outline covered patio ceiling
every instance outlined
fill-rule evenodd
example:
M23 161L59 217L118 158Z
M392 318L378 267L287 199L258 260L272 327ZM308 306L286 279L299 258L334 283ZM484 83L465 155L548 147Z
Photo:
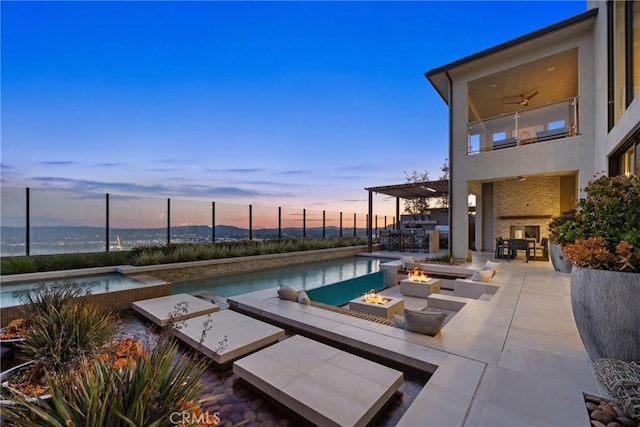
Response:
M438 180L434 181L427 181L365 188L369 193L368 208L367 234L368 238L368 251L372 253L372 237L373 193L388 195L396 198L396 222L400 217L400 199L426 199L447 197L449 194L449 180Z

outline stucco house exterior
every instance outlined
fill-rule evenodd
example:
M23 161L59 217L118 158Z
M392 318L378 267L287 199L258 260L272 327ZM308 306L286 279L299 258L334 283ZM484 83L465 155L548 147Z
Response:
M588 2L584 13L426 72L425 76L449 107L450 215L450 252L456 258L465 258L474 242L477 250L494 251L496 236L512 237L518 229L539 240L548 235L547 226L552 217L574 206L582 188L597 174L640 174L640 1L616 1L612 2ZM468 197L471 193L476 196L475 242L468 241Z

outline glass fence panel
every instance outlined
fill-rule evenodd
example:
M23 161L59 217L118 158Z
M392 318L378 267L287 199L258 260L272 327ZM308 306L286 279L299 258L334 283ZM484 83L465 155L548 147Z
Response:
M303 209L282 208L282 238L291 237L303 237Z
M578 98L571 98L552 104L519 111L505 115L475 122L469 123L468 146L468 153L473 154L481 152L513 147L551 140L575 135L579 133L578 113Z
M61 253L105 252L106 244L106 207L104 195L87 193L31 189L30 193L31 243L30 241L31 255L40 255Z
M230 204L222 203L216 203L216 215L215 219L216 225L216 241L228 241L249 239L249 205Z
M322 238L323 234L323 213L322 211L306 209L306 237Z
M327 211L325 218L325 234L327 238L336 237L340 237L340 212L331 211Z
M169 200L164 198L129 196L109 194L109 225L107 238L107 198L105 194L80 193L56 190L30 189L30 255L91 252L106 251L107 240L110 251L125 250L143 246L163 246L169 240L174 243L210 242L214 229L216 241L241 240L249 238L249 205L215 203L215 224L213 224L214 208L211 202L176 199ZM26 255L27 240L26 225L26 188L2 188L0 210L2 225L1 251L3 256L15 256ZM303 208L282 208L282 237L302 237L305 225L307 237L322 237L324 216L324 236L329 237L340 237L340 212L324 212L320 210L305 210L306 224L303 223ZM253 239L278 238L278 207L252 206ZM342 213L342 235L346 237L357 235L366 237L367 214ZM373 224L375 236L385 226L384 215L378 215ZM393 227L393 218L389 217L386 222L389 229ZM170 228L167 223L170 212Z
M212 206L210 202L197 201L181 199L171 199L170 214L171 226L170 233L171 243L212 243Z
M253 239L274 239L278 238L278 207L271 207L259 206L253 205Z
M366 214L357 214L356 228L356 236L366 236L367 234L367 219L368 215Z
M0 216L1 220L0 235L0 256L15 256L26 255L26 188L8 188L3 186L0 192Z
M109 245L111 251L126 250L142 246L159 246L167 244L167 200L160 198L114 195L109 194L110 216Z

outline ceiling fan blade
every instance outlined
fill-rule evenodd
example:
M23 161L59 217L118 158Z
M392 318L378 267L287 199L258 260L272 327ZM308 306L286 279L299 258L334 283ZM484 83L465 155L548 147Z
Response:
M539 91L536 91L532 93L532 94L525 98L523 99L529 100L536 96L538 93L539 95Z
M523 102L521 101L514 101L512 102L502 102L502 104L512 104L517 105L515 104L520 104Z

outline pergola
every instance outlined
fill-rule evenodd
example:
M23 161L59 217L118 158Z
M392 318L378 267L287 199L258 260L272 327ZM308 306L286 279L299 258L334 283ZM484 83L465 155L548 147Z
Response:
M365 188L368 192L368 219L367 223L368 251L372 253L372 247L373 243L372 239L373 207L373 193L377 193L391 196L396 198L396 221L399 221L400 215L400 199L423 199L448 197L449 191L449 180L438 180L436 181L426 181L414 183L408 183L382 186Z

